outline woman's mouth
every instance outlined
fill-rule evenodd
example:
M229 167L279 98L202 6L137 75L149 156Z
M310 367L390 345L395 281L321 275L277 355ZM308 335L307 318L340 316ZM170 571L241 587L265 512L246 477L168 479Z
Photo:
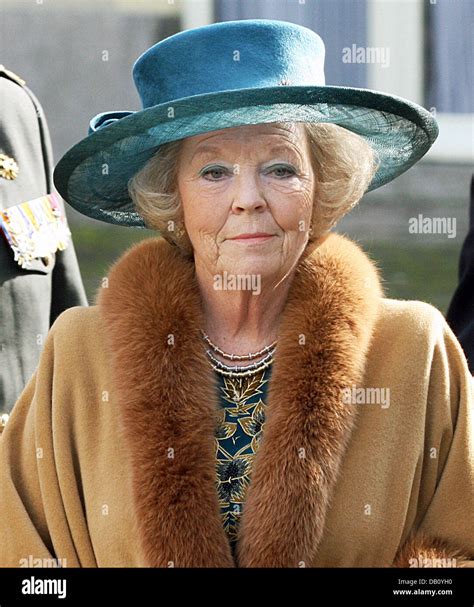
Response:
M260 232L255 233L246 233L240 234L230 239L237 242L243 242L247 244L264 242L272 238L274 236L271 234Z

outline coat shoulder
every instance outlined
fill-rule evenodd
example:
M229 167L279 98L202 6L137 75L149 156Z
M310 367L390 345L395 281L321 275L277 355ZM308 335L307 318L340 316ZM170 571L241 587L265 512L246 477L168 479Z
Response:
M68 308L57 317L50 330L56 336L61 336L65 333L71 337L78 335L83 336L89 332L93 333L97 330L100 330L101 321L97 304L92 306L76 306Z
M449 343L449 349L454 349L461 358L464 356L460 345L441 311L431 304L422 301L382 298L380 303L378 319L376 330L379 340L394 349L409 360L424 354L427 362L430 358L434 349L446 347Z
M104 325L97 305L87 307L77 306L69 308L61 313L54 322L47 338L52 341L53 348L62 358L75 363L86 363L88 359L99 360L101 353L105 356L104 333Z
M447 324L443 315L434 305L423 301L413 300L406 300L386 298L382 298L381 303L381 315L386 320L391 320L397 323L405 323L412 328L419 327L421 331L431 328L435 325L442 325Z

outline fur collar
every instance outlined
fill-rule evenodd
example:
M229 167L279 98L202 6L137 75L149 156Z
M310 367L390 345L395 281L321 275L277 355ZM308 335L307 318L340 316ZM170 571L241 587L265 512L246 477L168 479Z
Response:
M264 435L256 456L241 519L235 562L221 522L218 503L214 447L215 413L219 406L214 376L207 359L201 337L202 311L193 263L162 238L149 238L130 248L110 270L108 287L100 291L98 302L107 330L115 398L121 408L124 437L132 458L134 502L144 564L153 567L285 567L312 566L324 527L326 513L341 461L353 427L357 408L340 403L341 389L360 382L382 292L378 269L357 244L333 232L322 244L310 244L299 262L282 318L268 396Z

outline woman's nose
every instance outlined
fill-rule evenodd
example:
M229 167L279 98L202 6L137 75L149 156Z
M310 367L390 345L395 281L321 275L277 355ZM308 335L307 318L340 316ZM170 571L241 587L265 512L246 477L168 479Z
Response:
M267 204L264 195L258 176L252 173L246 171L236 175L234 180L233 201L232 207L235 212L250 211L261 211L266 208Z

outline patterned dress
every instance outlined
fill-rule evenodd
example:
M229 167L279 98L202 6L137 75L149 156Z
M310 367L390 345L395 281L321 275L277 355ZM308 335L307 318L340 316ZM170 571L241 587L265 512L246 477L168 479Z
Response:
M217 486L223 525L226 532L234 555L238 532L239 522L251 476L252 464L263 434L268 383L271 375L271 366L250 376L238 378L224 376L217 372L220 407L215 442L216 448Z

